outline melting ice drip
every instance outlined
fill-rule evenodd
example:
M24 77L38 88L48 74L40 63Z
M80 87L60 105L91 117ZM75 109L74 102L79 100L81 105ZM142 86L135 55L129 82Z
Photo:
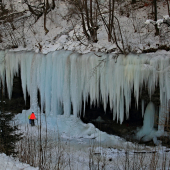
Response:
M155 89L155 86L160 85L160 103L166 107L167 103L170 98L170 56L167 54L147 54L135 55L130 54L126 56L122 55L115 57L115 54L93 53L81 54L69 51L59 51L48 53L47 55L41 54L36 54L32 52L18 52L0 51L0 79L4 85L5 81L5 75L9 97L11 98L13 83L13 77L21 71L22 87L25 101L27 92L30 96L31 103L31 107L36 113L37 105L37 92L39 89L41 100L41 106L45 108L46 114L63 114L67 116L71 115L71 106L73 109L73 116L78 117L83 107L85 111L86 102L90 99L91 104L97 105L102 101L105 111L108 103L113 111L113 118L122 123L124 119L124 113L126 113L126 118L129 118L129 109L131 101L131 94L134 93L137 106L140 93L140 89L144 86L148 87L148 92L151 97Z

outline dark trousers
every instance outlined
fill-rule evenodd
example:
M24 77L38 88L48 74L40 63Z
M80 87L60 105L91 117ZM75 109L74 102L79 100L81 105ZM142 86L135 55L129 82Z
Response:
M35 126L35 124L34 119L30 119L30 122L31 126Z

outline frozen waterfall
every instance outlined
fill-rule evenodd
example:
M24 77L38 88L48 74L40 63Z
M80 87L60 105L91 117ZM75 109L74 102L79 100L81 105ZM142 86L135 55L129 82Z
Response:
M162 54L139 54L141 55L130 54L126 56L113 54L96 53L81 54L74 52L60 50L62 51L51 52L46 55L42 54L38 54L31 52L20 52L0 51L0 80L4 84L6 80L9 97L10 99L12 94L13 80L14 76L20 73L22 81L22 87L25 100L27 92L30 95L31 107L36 113L37 105L37 94L39 89L40 94L41 106L45 108L46 114L54 114L52 115L63 114L67 116L73 113L76 118L84 108L85 111L86 102L90 99L91 104L97 105L102 102L105 110L108 103L113 111L113 118L122 123L124 119L129 117L129 111L131 100L131 94L134 93L137 106L142 87L145 86L148 90L149 95L152 95L157 85L160 85L160 102L162 106L167 107L170 96L170 56L168 53ZM160 111L160 118L164 113Z

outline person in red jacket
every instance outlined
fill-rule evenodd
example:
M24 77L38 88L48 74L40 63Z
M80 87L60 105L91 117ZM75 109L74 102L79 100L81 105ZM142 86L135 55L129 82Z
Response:
M34 121L36 118L34 113L33 111L29 117L30 122L31 126L35 126L35 122Z

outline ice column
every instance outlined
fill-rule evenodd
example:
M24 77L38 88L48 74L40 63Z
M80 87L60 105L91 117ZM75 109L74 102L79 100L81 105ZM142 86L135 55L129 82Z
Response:
M147 140L147 135L148 137L153 130L154 126L154 120L155 108L153 103L151 101L147 106L145 111L143 125L139 132L136 134L137 138L140 139L144 137L145 137L145 140Z

